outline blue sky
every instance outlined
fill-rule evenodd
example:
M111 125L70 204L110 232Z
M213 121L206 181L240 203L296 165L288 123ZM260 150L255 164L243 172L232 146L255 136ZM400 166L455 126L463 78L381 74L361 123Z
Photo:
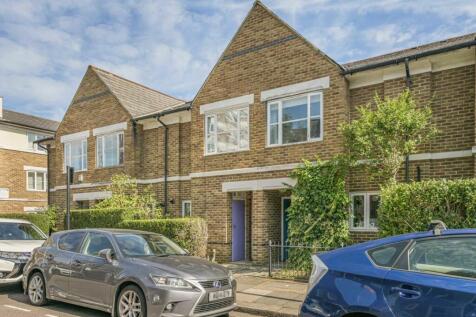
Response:
M88 65L92 64L154 88L184 99L191 99L195 94L252 5L253 0L182 0L30 0L0 0L0 95L4 97L5 108L43 116L57 120L61 119ZM343 63L450 37L476 31L476 7L473 0L417 0L409 1L389 0L367 1L333 0L262 0L266 5L318 47L337 61Z

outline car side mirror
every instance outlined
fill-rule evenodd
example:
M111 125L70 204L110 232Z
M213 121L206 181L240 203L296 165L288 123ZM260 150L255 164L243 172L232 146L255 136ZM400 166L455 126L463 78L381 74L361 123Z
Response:
M104 249L99 251L98 256L104 259L109 263L112 263L113 259L113 251L110 249Z

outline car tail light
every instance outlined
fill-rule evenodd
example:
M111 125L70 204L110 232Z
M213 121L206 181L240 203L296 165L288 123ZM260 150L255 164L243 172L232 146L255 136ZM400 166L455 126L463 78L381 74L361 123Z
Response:
M313 265L312 271L309 279L307 292L311 291L314 286L318 283L327 272L328 271L328 267L321 261L317 255L313 255L312 257Z

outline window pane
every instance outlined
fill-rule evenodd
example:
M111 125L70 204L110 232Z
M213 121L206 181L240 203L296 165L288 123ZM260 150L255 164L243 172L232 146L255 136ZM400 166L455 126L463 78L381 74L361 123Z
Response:
M71 142L71 165L76 171L78 170L82 170L83 168L82 163L83 161L82 156L82 152L83 150L81 141L73 141L75 142Z
M272 144L278 144L279 140L278 141L279 135L279 127L276 123L276 125L272 125L269 127L270 131L270 138L269 143Z
M67 143L64 146L64 168L66 171L66 166L70 166L71 164L71 159L70 161L71 155L71 144Z
M300 121L291 122L287 123L283 123L282 128L282 143L285 144L289 143L302 142L307 140L307 120L302 120Z
M321 119L319 118L313 118L315 119L311 119L311 123L310 136L312 139L317 138L319 138L321 134L321 125L320 127Z
M112 245L110 241L105 235L96 233L90 233L86 239L83 250L84 250L83 254L94 256L98 256L100 251L105 249L109 249L114 250Z
M468 278L476 278L476 237L459 237L457 238L437 238L426 240L417 241L415 245L409 252L409 270L437 274L442 274Z
M352 222L352 226L355 228L361 228L365 226L364 218L365 214L365 196L363 195L355 195L354 197L353 195L352 205L353 217Z
M307 118L307 95L306 97L302 97L289 100L283 101L282 114L282 121L288 121L302 119Z
M188 217L191 216L191 202L184 202L183 205L183 215L184 217Z
M311 107L311 116L320 116L321 114L320 96L318 95L314 95L310 97Z
M218 134L217 139L217 150L219 153L224 152L233 151L237 149L239 144L238 143L238 131L234 131L229 133L224 133Z
M277 104L270 104L270 108L269 113L270 117L269 118L269 122L270 124L274 123L278 123L279 119L279 105Z
M28 175L27 179L28 183L28 189L33 190L35 189L35 172L29 172L27 173Z
M45 177L44 173L36 173L36 190L44 190Z
M241 111L240 109L240 131L239 148L242 149L247 149L249 146L249 131L248 114L248 110L246 110L242 109Z
M238 126L239 112L235 110L231 111L227 111L222 113L217 114L217 132L220 133L225 132L229 132L233 130L237 130Z
M97 151L97 166L99 167L103 167L103 138L104 137L101 136L97 137L97 147L96 145Z
M124 162L124 135L125 134L121 133L118 135L119 139L119 164L123 164Z
M107 167L118 165L118 151L117 134L112 134L114 135L108 135L104 136L104 166Z
M64 235L60 237L58 241L58 245L59 249L68 251L73 252L78 252L85 234L84 232L73 232L65 234Z
M213 116L207 116L206 119L207 120L206 124L207 128L206 135L206 143L207 153L215 153L216 151L215 136L215 117Z
M401 242L377 248L369 251L369 255L371 258L377 265L385 267L391 267L408 243L406 240L405 242Z
M87 169L87 142L88 141L84 140L81 142L82 150L82 154L81 152L82 158L82 169L85 170Z
M378 195L371 195L369 196L370 202L369 211L370 213L369 218L370 216L369 222L369 226L372 228L376 228L378 224L377 223L377 213L380 203L380 196Z

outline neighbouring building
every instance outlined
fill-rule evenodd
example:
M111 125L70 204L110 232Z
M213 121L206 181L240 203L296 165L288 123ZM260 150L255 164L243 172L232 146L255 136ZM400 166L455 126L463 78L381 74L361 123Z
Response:
M76 171L72 198L74 207L85 208L111 194L106 189L113 173L124 172L136 178L140 186L152 185L158 198L164 202L168 214L201 216L207 219L209 228L209 250L216 250L218 258L223 261L265 261L268 240L285 241L287 236L286 209L290 203L288 185L294 185L289 172L299 164L302 158L312 159L317 155L323 160L344 151L343 140L337 129L340 123L356 118L356 107L371 102L376 92L382 97L396 96L410 84L418 102L432 105L433 121L441 132L435 139L410 157L410 178L415 179L475 177L475 59L476 33L450 39L346 64L339 64L309 42L257 0L193 100L188 103L94 67L89 67L50 146L50 194L52 202L63 208L65 204L64 164L74 166ZM378 228L376 217L379 201L378 184L371 182L364 172L355 169L349 177L348 187L352 202L349 220L352 237L357 241L375 238Z
M46 151L33 142L35 141L53 136L59 122L46 119L10 110L4 109L3 104L3 98L0 96L0 213L11 212L35 212L44 209L47 205L47 155Z

